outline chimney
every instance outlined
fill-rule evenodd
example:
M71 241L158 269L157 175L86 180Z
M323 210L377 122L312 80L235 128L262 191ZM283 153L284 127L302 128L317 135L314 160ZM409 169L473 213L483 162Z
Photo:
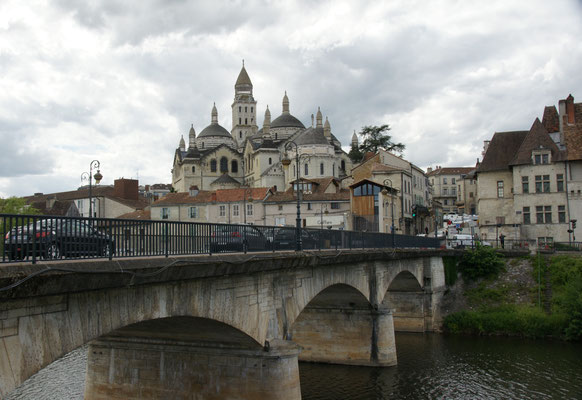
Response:
M428 167L427 169L427 173L431 173L432 171L432 167Z
M189 191L189 195L192 197L196 197L199 192L199 190L198 186L194 185L190 187Z
M46 208L48 209L52 209L57 199L55 195L47 197L46 202Z
M121 178L114 181L114 188L113 195L116 197L128 200L138 200L138 180Z
M566 100L566 105L567 123L570 124L575 124L575 116L574 103L574 99L572 95L570 94Z

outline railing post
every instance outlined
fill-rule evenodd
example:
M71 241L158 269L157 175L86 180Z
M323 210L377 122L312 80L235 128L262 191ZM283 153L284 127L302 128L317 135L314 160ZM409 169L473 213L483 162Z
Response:
M169 223L166 221L164 224L164 229L165 247L165 257L167 258L169 254Z
M32 264L36 264L36 219L37 218L33 217L33 223L32 242ZM28 228L30 224L27 224L27 235L30 233Z

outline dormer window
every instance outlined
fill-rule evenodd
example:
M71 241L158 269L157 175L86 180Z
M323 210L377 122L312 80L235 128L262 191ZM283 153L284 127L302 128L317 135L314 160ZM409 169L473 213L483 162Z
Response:
M551 163L550 162L550 152L547 150L539 150L532 152L532 156L534 165L547 164Z

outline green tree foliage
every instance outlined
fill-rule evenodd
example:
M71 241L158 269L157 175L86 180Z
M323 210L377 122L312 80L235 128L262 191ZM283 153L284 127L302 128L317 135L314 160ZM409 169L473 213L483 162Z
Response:
M405 145L401 143L394 143L391 136L386 133L391 129L388 124L378 126L364 126L358 134L364 138L363 143L360 145L359 150L362 155L368 152L377 153L379 149L401 153L405 150Z
M555 313L560 313L568 316L568 324L564 332L567 339L574 340L582 340L582 261L581 257L561 256L551 258L550 270L551 282L553 294L552 305L552 311Z
M504 267L504 263L501 257L493 248L484 246L477 243L475 250L467 250L464 254L459 264L461 272L464 278L469 281L473 281L481 278L492 277L496 277L503 268Z
M354 164L355 163L359 163L363 158L363 154L360 150L358 145L354 146L353 142L351 148L351 149L348 155Z

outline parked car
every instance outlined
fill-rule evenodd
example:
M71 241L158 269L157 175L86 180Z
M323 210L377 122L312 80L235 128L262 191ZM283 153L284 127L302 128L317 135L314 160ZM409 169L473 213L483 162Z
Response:
M108 235L81 221L72 219L43 219L31 224L13 228L5 235L4 246L5 253L9 259L14 260L31 258L33 254L38 257L49 260L65 257L93 257L97 256L108 257L115 252L114 241Z
M276 228L274 231L274 238L269 238L275 250L296 250L296 228L287 227L285 228ZM301 233L302 249L312 249L319 248L319 235L314 231L309 231L305 229L301 229Z
M448 241L450 248L455 248L460 249L473 246L475 242L474 238L469 234L455 234L457 235L453 235L450 241Z
M222 226L216 226L211 234L210 248L212 252L239 251L261 251L269 248L268 241L266 237L262 234L260 230L253 226L249 225L226 225Z

